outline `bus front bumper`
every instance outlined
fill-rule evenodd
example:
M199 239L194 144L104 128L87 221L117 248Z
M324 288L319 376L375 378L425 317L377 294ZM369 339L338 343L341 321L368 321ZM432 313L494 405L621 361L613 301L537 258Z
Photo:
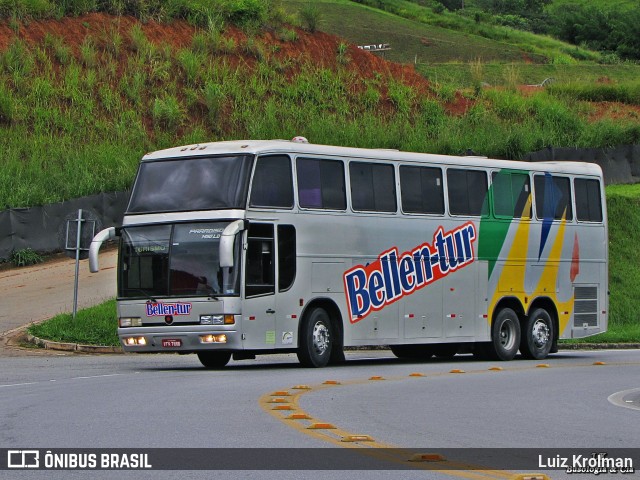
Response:
M132 328L118 328L118 335L124 351L137 353L166 352L189 353L210 350L242 350L242 342L240 333L235 330L217 329L210 326L192 326L188 328L176 326L177 327L164 327L160 330L148 327Z

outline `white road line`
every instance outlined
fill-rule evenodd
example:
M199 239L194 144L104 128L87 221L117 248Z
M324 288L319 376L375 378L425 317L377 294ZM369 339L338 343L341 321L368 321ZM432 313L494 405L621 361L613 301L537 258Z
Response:
M85 376L77 377L73 377L66 379L54 379L44 380L37 382L29 382L14 384L8 384L0 385L0 388L13 387L42 384L68 380L88 379L120 376L127 375L125 374L107 374L103 375Z

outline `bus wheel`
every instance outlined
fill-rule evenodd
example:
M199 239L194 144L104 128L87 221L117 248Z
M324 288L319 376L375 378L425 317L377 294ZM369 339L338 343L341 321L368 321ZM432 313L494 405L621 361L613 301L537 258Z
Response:
M306 367L323 367L327 365L331 357L332 343L332 335L331 324L329 316L325 310L321 308L315 308L304 317L301 325L300 344L297 353L298 358L301 364Z
M491 342L487 346L488 350L487 352L489 357L495 360L509 361L514 358L520 345L520 338L521 332L519 319L515 311L509 308L503 308L498 314L495 319L492 326Z
M553 322L548 312L542 308L538 308L531 313L524 324L524 330L520 344L520 351L525 358L532 359L545 359L550 352L553 345L554 333Z
M208 369L218 369L224 367L229 361L231 357L231 352L207 351L205 352L197 352L198 358L204 367Z
M393 354L397 357L401 359L416 360L427 360L431 358L433 353L431 346L427 345L391 345L390 348Z

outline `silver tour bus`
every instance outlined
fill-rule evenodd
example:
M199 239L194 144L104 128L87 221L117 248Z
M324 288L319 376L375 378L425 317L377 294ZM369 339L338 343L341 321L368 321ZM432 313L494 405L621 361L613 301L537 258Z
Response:
M524 358L541 359L557 350L557 339L584 337L607 330L608 240L602 171L597 165L574 162L535 163L317 145L298 137L291 141L230 141L180 147L147 154L142 158L121 229L109 228L97 234L90 248L90 269L98 271L98 251L103 241L119 236L118 285L118 334L125 351L195 353L206 368L221 368L231 359L254 359L257 354L295 352L304 366L320 367L344 360L344 347L388 345L397 357L417 359L452 356L461 351L501 360L511 360L519 351Z

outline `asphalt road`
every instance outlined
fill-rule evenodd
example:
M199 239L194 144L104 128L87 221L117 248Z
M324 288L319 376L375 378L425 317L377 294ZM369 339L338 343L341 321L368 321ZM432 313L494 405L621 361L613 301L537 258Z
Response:
M293 355L263 356L254 361L233 362L222 371L205 371L195 356L161 355L81 355L18 349L0 346L0 449L165 448L175 451L184 448L231 448L243 463L241 470L124 472L112 471L0 471L2 479L169 478L272 478L280 480L320 477L327 480L360 477L366 478L507 479L512 474L499 470L506 459L531 456L531 449L553 448L585 449L635 448L640 445L640 350L561 352L542 362L519 360L499 364L474 361L471 356L458 356L450 361L408 363L397 360L389 351L349 351L346 365L321 369L302 369ZM0 271L0 333L71 309L74 261L61 260L25 269ZM115 251L101 253L102 272L90 275L85 260L81 266L80 304L85 307L115 295ZM471 449L446 452L446 462L414 462L415 470L395 470L414 453L432 453L441 448ZM357 457L373 463L375 471L341 471L341 453L358 446ZM310 452L324 470L289 470ZM554 478L594 478L566 473L526 467ZM273 456L276 470L250 470ZM330 423L333 429L308 429L313 424ZM471 464L471 469L456 470L457 463ZM292 414L309 416L300 420L286 418ZM474 470L479 463L491 470ZM478 457L479 447L490 448ZM208 456L223 455L217 449ZM293 389L304 384L311 389ZM250 449L271 448L266 452Z
M460 471L388 470L407 460L383 448L410 448L422 453L441 448L493 448L480 462L496 469L506 457L518 452L507 448L570 448L605 449L638 447L640 439L640 409L634 408L640 376L640 351L566 351L541 362L517 360L500 364L476 361L470 356L459 356L450 361L408 363L397 360L387 351L349 352L346 365L321 369L303 369L292 355L264 356L255 361L232 362L222 371L205 371L194 356L160 355L71 355L0 357L0 448L242 448L270 448L293 457L304 454L299 448L326 449L326 466L343 450L356 444L379 453L380 471L239 471L73 472L15 471L1 472L3 478L329 478L507 478L510 474L495 470ZM554 478L591 478L550 471L535 469ZM308 429L313 423L330 423L336 429ZM464 451L454 451L448 463L462 461ZM287 419L293 413L309 415L310 419ZM341 441L351 435L357 435L355 444ZM251 469L251 450L247 450L247 468ZM304 384L311 389L293 389Z

